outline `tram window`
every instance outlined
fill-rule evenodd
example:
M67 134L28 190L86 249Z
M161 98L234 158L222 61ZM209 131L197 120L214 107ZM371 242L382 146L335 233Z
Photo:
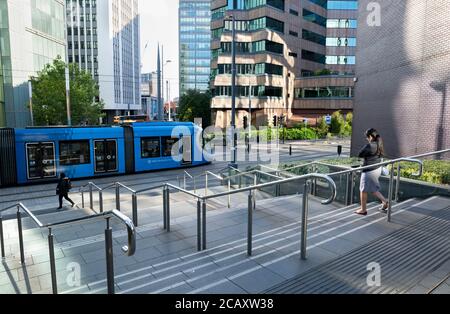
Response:
M172 150L174 145L178 145L178 140L180 139L168 137L162 137L161 140L162 140L163 156L164 157L168 157L172 156Z
M60 142L60 154L59 158L60 160L60 164L66 166L73 165L90 164L90 146L89 141L85 141L70 141Z
M55 154L54 143L27 143L26 146L27 153L27 157L28 179L39 179L52 177L56 177L55 158Z
M161 156L160 140L159 137L154 137L152 138L142 138L141 141L141 157L144 158L156 158Z

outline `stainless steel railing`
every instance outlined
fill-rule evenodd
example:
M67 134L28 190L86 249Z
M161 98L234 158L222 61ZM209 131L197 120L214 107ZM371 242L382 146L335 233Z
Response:
M106 219L105 240L106 261L107 275L107 285L109 294L114 294L114 262L112 232L110 225L110 219L113 218L119 221L126 226L128 243L122 247L122 251L128 256L134 255L136 250L136 231L133 222L126 216L116 210L101 213L85 217L67 220L60 222L48 224L44 224L25 206L21 203L17 203L19 204L0 210L0 238L1 255L4 260L5 256L3 229L3 222L1 214L3 212L17 207L17 219L19 239L19 244L21 263L25 265L25 259L23 237L22 216L22 212L29 216L35 225L41 229L48 229L49 260L50 264L52 285L52 292L57 295L58 291L56 269L56 263L54 247L54 239L53 230L64 226L85 223L90 223L97 220Z

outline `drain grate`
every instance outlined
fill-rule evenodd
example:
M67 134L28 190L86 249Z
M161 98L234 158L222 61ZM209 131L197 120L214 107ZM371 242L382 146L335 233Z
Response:
M276 294L356 294L403 293L407 291L427 275L446 263L450 258L450 207L436 212L414 224L404 228L372 242L352 252L278 285L270 289L265 293ZM372 274L367 269L370 263L377 263L380 267L380 286L369 286L367 277Z

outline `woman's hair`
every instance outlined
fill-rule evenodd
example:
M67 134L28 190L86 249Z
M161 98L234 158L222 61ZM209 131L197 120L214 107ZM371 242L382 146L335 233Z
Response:
M372 137L373 141L377 142L378 147L377 150L377 155L382 156L384 156L385 152L384 149L384 145L383 140L377 130L376 130L372 128L368 130L365 132L367 138Z
M60 173L60 178L62 179L66 177L65 173Z

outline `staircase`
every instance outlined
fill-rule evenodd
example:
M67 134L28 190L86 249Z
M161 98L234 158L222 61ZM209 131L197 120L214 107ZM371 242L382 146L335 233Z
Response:
M345 207L337 204L323 206L315 196L310 198L307 261L300 261L300 218L302 194L268 199L266 194L258 196L253 225L253 256L247 257L247 192L232 195L231 208L228 208L228 196L207 201L207 250L197 253L196 199L180 193L171 193L171 233L165 232L162 227L162 197L160 193L150 193L139 198L139 226L137 230L137 247L135 256L127 257L119 249L126 241L126 233L120 225L113 223L115 282L116 293L239 293L302 293L311 291L339 293L404 293L425 285L436 286L449 274L448 220L450 199L440 197L433 197L425 200L411 199L393 206L392 223L387 223L385 215L377 211L379 204L369 204L369 215L365 217L354 215L357 205ZM57 279L59 293L107 293L104 235L105 223L97 223L72 225L54 230ZM16 219L3 221L6 258L0 266L0 293L52 293L46 230L36 230L26 217L23 223L24 229L25 265L20 265ZM366 267L371 260L380 261L386 272L386 286L370 289L364 286L368 274ZM39 219L45 222L60 221L91 214L91 211L79 209L40 215ZM228 188L216 185L209 187L208 193L224 192ZM121 204L123 212L129 216L129 201L125 196ZM445 291L445 286L433 291ZM106 206L114 206L112 201Z

